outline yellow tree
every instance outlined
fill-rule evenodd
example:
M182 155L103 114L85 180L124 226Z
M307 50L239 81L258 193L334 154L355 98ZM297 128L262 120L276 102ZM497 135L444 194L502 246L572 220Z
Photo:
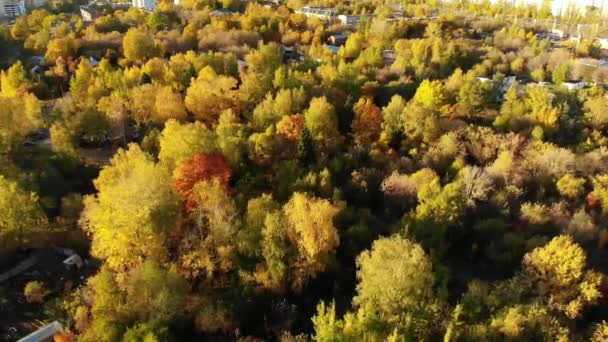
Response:
M231 77L216 74L212 67L208 66L201 70L197 79L193 79L191 84L187 91L185 100L186 108L199 120L209 123L215 123L221 112L227 109L232 109L238 112L238 94L236 90L237 80Z
M24 191L15 183L6 179L0 174L0 243L5 243L12 239L18 240L21 245L25 241L27 233L38 231L47 225L47 219L38 202L38 197L36 193Z
M49 41L45 55L45 59L49 61L55 63L60 57L64 60L68 59L68 57L73 57L80 46L80 41L75 38L73 32L66 37L58 38Z
M0 153L9 153L15 150L18 145L22 142L30 131L42 126L43 122L42 117L41 103L33 94L26 93L20 97L7 97L0 95L0 123Z
M235 248L234 239L237 226L237 218L235 204L219 178L215 177L210 180L204 180L197 183L193 188L191 197L196 204L192 214L195 224L187 233L180 246L180 252L179 265L184 274L190 278L194 278L203 272L208 279L213 277L216 272L224 273L234 268Z
M243 76L242 83L240 88L244 101L252 105L260 102L265 95L273 89L273 84L275 72L281 65L281 52L279 47L276 43L265 44L261 44L258 48L247 55L245 59L248 65L247 73Z
M135 28L131 28L125 35L123 42L123 52L126 59L131 62L141 64L146 60L157 55L157 49L151 34L142 30Z
M119 150L112 159L110 165L102 170L94 183L98 193L85 198L85 207L81 219L81 225L92 237L91 254L105 260L107 265L115 269L120 269L134 265L144 260L166 261L167 255L167 235L174 225L179 206L179 201L171 186L171 175L165 168L155 164L150 157L136 145L130 145L128 150Z
M129 109L130 109L132 118L138 123L149 123L155 120L155 116L156 108L155 109L156 100L152 101L151 99L155 99L158 92L158 87L151 84L146 84L136 87L130 90L130 98Z
M431 261L420 245L398 236L387 238L380 238L373 243L372 248L361 253L357 258L357 294L352 301L355 305L377 311L382 319L389 323L391 328L400 328L412 335L416 334L419 340L424 340L424 336L438 313L439 303L434 293L435 278Z
M586 256L584 250L574 242L571 236L562 235L554 238L547 245L535 249L524 256L523 263L523 274L532 281L533 286L540 297L545 299L550 307L563 313L571 319L579 318L586 305L595 304L601 296L600 287L602 280L602 274L586 269Z
M295 262L294 277L292 285L294 289L301 289L307 279L315 276L325 269L329 260L333 255L340 242L338 233L333 221L335 216L339 212L339 208L331 204L328 200L311 197L303 193L294 193L289 202L284 206L283 211L286 220L288 236L291 242L296 248L298 256Z
M0 72L0 95L8 97L13 97L21 95L27 91L30 85L30 81L27 79L27 75L25 69L23 65L20 61L18 61L10 67L7 71Z
M169 86L158 89L155 95L154 106L154 122L163 123L170 119L173 119L182 122L186 120L187 114L185 106L181 94L172 90Z
M339 136L337 118L335 111L334 106L329 103L325 97L318 97L311 100L309 107L304 113L305 127L312 133L314 140L322 143L327 144L334 140Z

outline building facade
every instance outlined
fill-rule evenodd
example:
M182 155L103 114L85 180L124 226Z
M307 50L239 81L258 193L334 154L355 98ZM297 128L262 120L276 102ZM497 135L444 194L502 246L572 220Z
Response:
M0 0L0 17L16 17L27 13L26 11L25 0Z
M357 27L361 20L367 19L371 19L375 16L373 15L344 15L340 14L342 15L338 15L338 19L342 24L347 25L354 26Z
M608 10L608 0L551 0L551 8L554 16L560 16L564 15L567 11L569 7L573 7L577 8L583 12L587 7L591 6L599 8L603 12L601 13L606 13ZM510 0L505 3L510 3L514 5L524 4L525 5L533 5L542 6L544 0ZM496 3L500 0L491 0L492 3Z
M132 0L132 6L135 7L150 11L154 10L156 6L156 0Z
M326 20L331 20L338 17L338 13L332 9L327 7L312 7L306 6L295 11L295 13L299 14L303 14L308 17L315 17Z

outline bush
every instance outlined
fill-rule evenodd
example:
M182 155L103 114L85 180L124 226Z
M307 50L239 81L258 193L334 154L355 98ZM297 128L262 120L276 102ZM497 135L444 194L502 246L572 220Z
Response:
M542 224L547 223L548 219L548 209L545 204L537 203L533 203L527 202L521 205L521 214L520 216L522 220L527 222L531 224Z
M568 174L565 175L558 180L556 184L558 190L562 196L567 197L572 199L576 199L581 197L584 191L585 179L581 178L574 177Z
M43 283L39 281L31 281L26 284L24 290L24 294L25 298L28 303L43 303L44 297L48 294L48 290L45 287Z

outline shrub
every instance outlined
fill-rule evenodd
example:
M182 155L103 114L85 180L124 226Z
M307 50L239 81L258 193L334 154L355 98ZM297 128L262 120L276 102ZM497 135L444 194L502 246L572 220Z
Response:
M562 196L570 198L575 199L579 197L583 194L584 190L585 179L581 178L574 177L568 174L567 174L561 178L557 181L557 186L558 190Z
M45 287L43 283L39 281L29 281L25 286L24 290L24 294L25 298L28 303L43 303L44 297L48 294L48 290Z
M548 209L546 205L539 203L532 203L528 202L521 205L521 219L531 224L545 224L548 220Z

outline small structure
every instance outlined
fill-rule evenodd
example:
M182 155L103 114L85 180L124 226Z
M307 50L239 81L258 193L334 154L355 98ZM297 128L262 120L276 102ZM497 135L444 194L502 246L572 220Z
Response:
M80 14L82 19L84 23L89 23L94 21L101 16L101 13L95 8L91 6L80 6Z
M300 62L304 60L304 56L303 52L299 51L298 51L296 47L283 45L281 47L281 52L283 57L283 61L284 63L293 62Z
M393 50L383 50L382 56L383 54L383 60L385 65L390 66L393 64L396 59L396 52Z
M30 69L30 76L35 77L41 77L41 76L44 72L43 68L39 65L35 65L34 67Z
M76 254L75 254L63 260L63 264L66 265L66 268L71 269L75 267L75 268L79 269L83 267L84 266L84 262L80 256Z
M348 37L349 36L347 36L343 34L335 34L337 35L333 35L328 38L328 44L331 45L336 46L340 46L345 44Z
M54 335L58 333L64 333L63 329L60 323L56 321L51 323L24 337L17 342L52 342L54 339Z
M338 15L338 13L334 11L331 7L316 7L306 6L295 11L296 14L302 14L308 17L315 17L326 20L330 20L335 19Z
M570 80L563 83L562 82L562 86L566 87L569 91L572 91L584 89L586 83L580 80Z
M340 49L340 46L338 46L326 44L325 47L329 49L330 51L334 53L338 53Z
M600 48L603 49L608 49L608 38L600 38L602 39L598 39L598 43L600 44Z
M239 59L237 59L237 65L239 74L241 74L242 75L247 73L248 69L248 63L243 60Z
M274 9L278 8L279 5L277 3L268 1L269 2L260 2L264 8L270 9Z
M547 88L550 87L551 83L542 81L537 83L536 84L536 85L543 88Z
M135 7L148 11L154 11L156 6L156 0L132 0L132 6Z
M567 35L564 31L557 29L552 29L550 33L549 32L548 37L554 40L562 40L566 38L567 36Z
M374 17L374 15L346 15L340 14L342 15L338 15L338 19L342 24L347 25L353 26L355 27L359 25L360 21L364 20L365 19L370 19Z
M89 62L92 67L97 67L99 65L99 61L98 61L94 58L93 57L89 57Z
M230 15L234 13L234 12L228 9L218 9L216 10L212 11L208 14L210 15L213 16L219 16Z

